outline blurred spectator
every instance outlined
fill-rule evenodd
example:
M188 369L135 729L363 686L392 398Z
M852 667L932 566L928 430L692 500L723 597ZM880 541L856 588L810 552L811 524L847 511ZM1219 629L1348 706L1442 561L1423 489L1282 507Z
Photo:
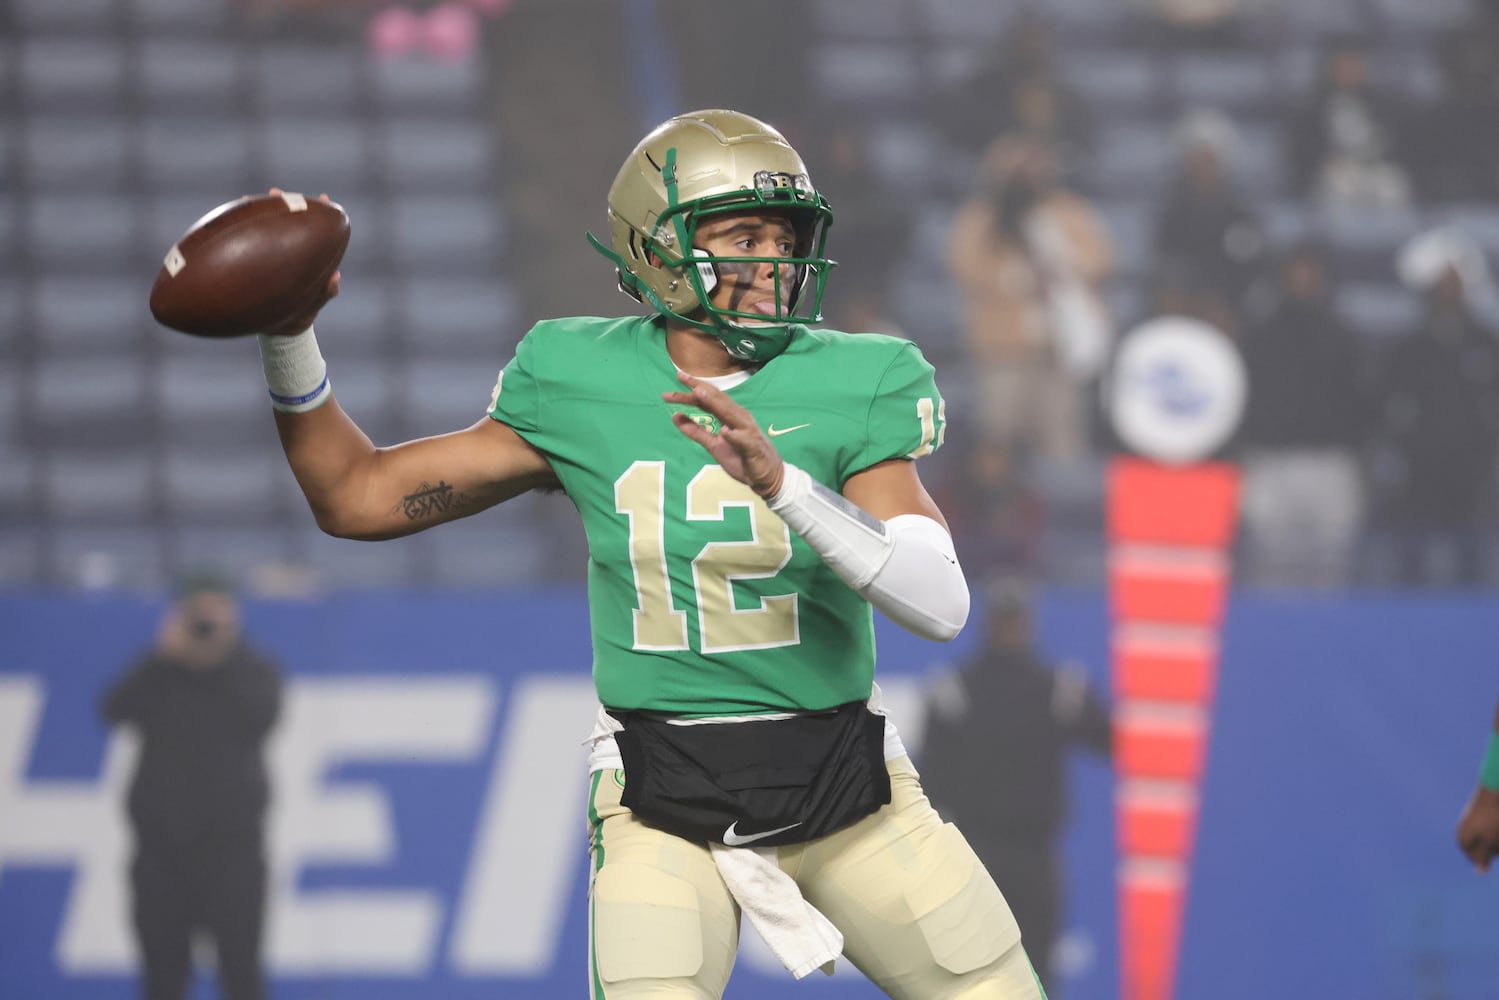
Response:
M1499 198L1499 135L1493 126L1499 119L1499 6L1491 1L1478 5L1469 17L1443 41L1440 51L1444 86L1440 97L1421 110L1422 138L1419 148L1427 153L1416 163L1419 193L1425 198L1441 201L1479 200Z
M951 527L956 546L970 572L984 575L1005 574L1030 576L1039 571L1039 545L1046 514L1044 499L1033 483L1024 453L1012 444L979 439L946 457L944 468L950 470L941 490L941 506Z
M927 692L923 746L918 757L925 790L943 818L960 826L1007 899L1020 927L1038 977L1051 996L1058 996L1052 970L1053 953L1062 927L1065 883L1058 843L1069 817L1068 754L1074 747L1105 755L1112 751L1110 709L1079 668L1053 665L1033 642L1029 589L1018 579L1000 578L986 588L984 643L954 670L935 678Z
M100 709L106 721L136 729L141 748L127 803L136 848L132 866L133 920L143 972L142 995L145 1000L183 1000L190 992L194 936L201 933L212 939L222 996L227 1000L261 1000L265 995L261 967L266 868L262 826L270 792L261 750L279 712L281 680L276 666L242 637L238 604L227 579L207 571L186 577L161 623L156 642L105 695Z
M1047 147L1022 139L1001 136L987 151L978 190L958 208L951 232L948 259L963 298L967 340L981 402L980 435L1031 451L1042 457L1067 460L1084 452L1084 389L1097 374L1108 352L1113 329L1098 288L1113 268L1113 246L1099 214L1083 197L1061 185Z
M1291 171L1299 193L1329 208L1374 209L1400 207L1409 203L1410 185L1405 158L1408 152L1406 112L1390 95L1377 91L1371 81L1364 46L1356 40L1341 40L1324 55L1321 78L1315 93L1293 112L1291 135Z
M1420 235L1402 250L1398 265L1402 280L1426 296L1426 313L1418 328L1398 338L1390 350L1380 379L1377 454L1383 513L1393 546L1398 583L1475 585L1486 581L1485 565L1495 475L1499 465L1499 342L1474 310L1474 300L1486 292L1489 274L1480 249L1456 230L1439 229Z
M1354 334L1345 327L1335 308L1326 258L1320 248L1307 244L1293 248L1284 258L1272 306L1247 327L1241 342L1248 370L1249 394L1243 437L1244 486L1243 507L1245 577L1254 583L1337 587L1347 582L1365 511L1359 454L1366 414L1365 367Z
M1264 0L1135 0L1150 18L1152 25L1161 42L1169 46L1196 46L1235 45L1244 39L1244 21L1247 15L1264 7Z
M912 228L910 200L893 197L872 166L866 129L846 121L833 127L826 136L818 136L805 144L815 148L818 167L811 180L833 208L837 237L838 283L851 278L883 286L888 283L892 266L906 248Z
M1071 176L1092 148L1095 126L1094 115L1082 96L1068 83L1057 62L1053 29L1040 9L1026 9L996 39L978 66L941 95L933 111L955 149L976 158L994 136L1014 132L1050 143L1064 176Z
M1262 273L1267 246L1265 235L1256 213L1235 189L1232 173L1240 139L1231 121L1215 111L1197 111L1183 117L1176 130L1178 166L1159 212L1154 238L1157 266L1190 275L1197 286L1192 293L1216 295L1236 317L1240 316L1250 289Z

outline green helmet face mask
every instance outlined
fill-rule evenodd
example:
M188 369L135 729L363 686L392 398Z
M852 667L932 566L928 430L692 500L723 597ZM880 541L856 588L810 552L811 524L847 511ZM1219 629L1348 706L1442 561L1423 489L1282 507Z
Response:
M609 191L608 204L612 249L589 234L589 242L616 265L620 288L634 299L718 338L733 357L757 364L783 352L791 337L791 324L818 322L827 275L836 264L825 256L825 243L833 212L812 186L801 158L779 132L755 118L732 111L708 110L675 117L649 133L626 159ZM795 231L794 248L790 257L714 256L693 244L703 219L742 212L785 216ZM776 316L713 306L710 297L726 272L774 263Z

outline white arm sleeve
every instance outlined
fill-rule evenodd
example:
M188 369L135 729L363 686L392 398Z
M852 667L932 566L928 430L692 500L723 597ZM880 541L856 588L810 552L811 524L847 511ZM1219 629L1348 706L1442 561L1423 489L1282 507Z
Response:
M771 509L814 550L841 579L898 625L921 637L946 642L956 637L966 622L970 605L969 591L948 533L937 521L920 514L902 514L883 522L814 480L803 470L787 462L781 490L767 501Z

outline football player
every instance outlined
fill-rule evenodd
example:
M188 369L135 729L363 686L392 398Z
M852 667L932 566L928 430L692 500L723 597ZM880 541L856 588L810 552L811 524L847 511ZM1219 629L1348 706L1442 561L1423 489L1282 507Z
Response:
M840 952L892 998L1044 998L1007 903L960 833L931 808L875 686L872 607L926 639L950 641L966 623L970 596L942 514L923 487L914 461L942 445L946 414L930 366L910 341L814 328L832 262L824 251L833 213L796 152L776 129L746 114L710 109L674 117L647 134L625 160L607 196L611 241L589 240L614 265L621 289L651 312L619 318L573 317L539 322L521 341L496 383L487 413L466 430L377 449L337 404L307 316L260 341L282 446L321 528L337 536L372 540L403 535L476 513L532 488L561 488L580 510L589 546L588 588L599 715L591 747L590 987L594 998L720 997L731 974L743 911L795 976L830 967Z
M1485 756L1481 766L1479 781L1462 812L1457 829L1457 838L1460 848L1480 873L1485 873L1493 859L1499 855L1499 707L1496 707L1493 729L1490 734Z

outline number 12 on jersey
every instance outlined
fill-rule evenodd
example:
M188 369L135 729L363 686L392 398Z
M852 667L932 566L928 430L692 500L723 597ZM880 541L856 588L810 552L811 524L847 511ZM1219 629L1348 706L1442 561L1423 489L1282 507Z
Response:
M800 643L797 593L761 596L756 606L736 608L734 588L737 581L767 579L779 574L792 557L790 531L756 494L716 465L706 465L690 480L685 491L685 514L687 521L724 521L729 508L742 507L748 511L750 538L706 543L691 561L701 652L705 654L788 646ZM614 483L616 512L628 518L628 545L636 592L636 606L633 612L634 648L641 650L684 650L689 648L687 612L674 606L670 587L664 461L635 461Z

